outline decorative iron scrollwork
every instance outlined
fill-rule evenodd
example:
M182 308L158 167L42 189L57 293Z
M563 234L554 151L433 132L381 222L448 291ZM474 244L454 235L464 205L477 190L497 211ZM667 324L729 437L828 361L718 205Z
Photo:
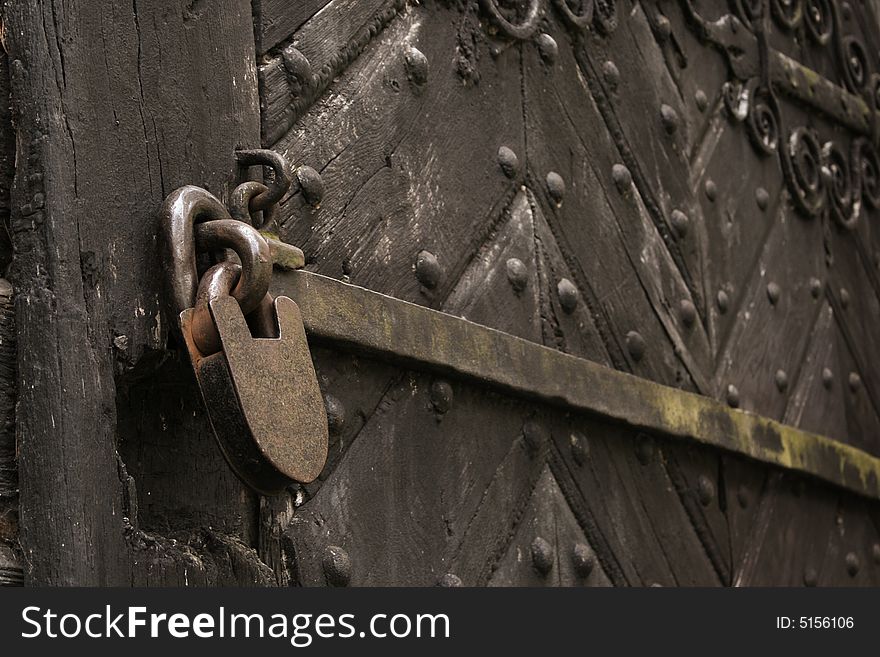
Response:
M803 9L802 0L770 0L771 13L775 21L786 31L795 31L800 25L803 18Z
M495 26L504 34L509 37L519 39L527 39L534 35L543 9L543 0L480 0L480 5L485 13L491 18Z
M748 93L744 86L736 80L732 80L724 83L722 87L722 97L726 111L731 119L737 122L742 122L749 116L749 102Z
M871 77L868 87L869 91L869 100L872 106L876 110L880 110L880 74L874 73Z
M857 191L853 184L849 160L847 156L834 142L829 142L824 145L822 152L824 163L823 172L827 180L831 214L833 219L842 226L848 228L853 228L859 219L860 202Z
M548 8L549 0L480 0L479 4L482 10L489 18L496 29L503 35L509 38L523 40L531 38L536 32L542 17ZM608 34L617 28L617 11L616 0L552 0L552 4L568 25L577 30L587 30L592 23L601 34Z
M797 208L804 214L811 217L817 216L825 207L825 179L822 172L823 164L822 149L814 133L806 128L800 127L791 131L782 160L786 184Z
M830 42L833 31L833 10L829 0L806 0L804 13L806 29L807 33L813 41L822 46L826 45Z
M609 34L615 30L618 24L616 0L596 0L596 8L594 21L597 28L602 34Z
M866 138L858 138L853 142L852 157L852 165L854 184L859 190L862 200L873 209L880 209L880 160L876 149Z
M748 26L752 25L753 21L759 20L763 16L764 6L764 0L731 0L730 5L735 16L744 24Z
M725 55L731 77L722 88L723 103L730 120L745 125L750 140L758 153L765 156L776 153L779 157L786 187L799 214L812 218L827 213L841 227L853 229L859 221L863 206L880 209L880 164L874 142L880 104L880 74L871 70L871 61L862 42L856 35L842 35L839 10L834 0L728 0L732 13L710 23L697 12L692 0L681 0L682 8L695 35ZM813 87L816 74L769 48L767 32L770 19L785 32L807 33L818 45L834 44L831 52L839 63L841 88L824 80L822 94L815 93ZM787 130L776 93L782 89L796 98L805 99L827 116L855 132L851 147L848 151L838 139L823 144L814 130L803 126ZM851 121L847 118L858 115L865 121ZM866 107L853 95L867 102Z
M842 40L842 53L844 74L843 78L847 88L853 93L857 93L866 87L871 74L866 52L860 40L853 36L848 36Z
M749 129L749 136L752 142L759 152L765 155L770 155L777 151L780 137L781 123L779 107L775 97L768 86L753 84L746 86L751 90L747 124Z
M579 29L587 29L592 22L594 15L594 0L553 0L554 5L569 25Z

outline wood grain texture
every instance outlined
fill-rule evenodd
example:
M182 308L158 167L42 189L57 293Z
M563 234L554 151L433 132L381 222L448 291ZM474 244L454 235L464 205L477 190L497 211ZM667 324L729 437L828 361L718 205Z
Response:
M262 131L264 144L272 145L287 132L307 108L368 48L370 44L406 7L406 0L337 0L324 3L323 9L314 15L291 36L290 43L263 57L260 68ZM277 17L288 14L286 10L272 14Z
M873 373L865 372L858 395L848 390L849 372L867 370L873 338L865 335L880 287L877 271L878 234L868 213L850 235L825 219L808 221L796 213L777 158L757 155L743 124L731 120L722 103L722 86L730 75L723 57L696 39L681 11L682 3L646 0L619 11L620 27L609 35L574 33L548 10L538 40L512 41L493 34L474 5L430 2L410 7L384 26L331 84L300 105L279 52L271 53L262 80L264 138L282 153L321 172L327 194L316 208L295 191L282 207L284 238L305 248L309 269L471 320L656 381L709 395L874 450ZM538 583L542 579L527 562L529 543L545 525L527 520L540 503L544 514L557 513L534 496L539 489L551 500L562 498L613 584L730 584L763 579L796 549L795 528L778 535L771 530L780 506L775 472L741 459L652 437L651 458L639 451L642 439L599 424L583 432L590 445L589 474L569 457L571 429L538 412L554 445L534 463L516 446L492 458L496 474L473 489L492 504L478 508L473 530L423 554L434 570L398 554L395 574L426 582L448 570L467 583ZM392 581L392 574L375 574L376 549L352 492L369 486L357 458L386 473L405 467L389 454L378 463L361 444L424 425L424 419L396 399L364 424L353 445L328 470L322 486L312 488L299 513L327 518L335 495L345 495L348 517L319 532L309 520L290 524L288 561L295 555L306 583L324 583L320 552L338 538L366 581ZM786 126L809 124L825 139L846 140L846 126L834 125L790 94L784 98ZM771 46L809 65L821 53L772 28ZM421 248L436 254L440 276L431 286L424 286L412 269ZM427 60L427 77L414 85L405 61L415 47ZM324 29L316 14L293 29L286 44ZM508 183L496 156L503 145L516 155ZM432 519L406 520L409 533L434 536ZM817 504L834 506L837 493L810 482ZM512 258L524 264L521 280L514 285L507 268ZM838 319L842 288L849 290L850 318ZM840 67L826 61L818 68L839 85ZM803 584L801 562L779 580ZM413 395L427 394L430 383L410 377ZM612 172L624 163L633 181L621 185ZM731 10L719 1L704 9L713 16ZM575 284L569 299L559 292L562 281ZM565 189L551 188L550 173L559 174ZM829 389L822 381L827 367L835 382ZM467 413L487 412L472 399ZM429 516L443 504L419 506ZM687 217L682 231L675 210ZM673 111L674 130L663 117Z
M8 277L8 271L12 258L12 245L9 224L11 205L11 191L15 170L15 130L12 122L12 118L9 59L0 42L0 223L2 227L0 231L0 274Z
M222 195L234 175L232 149L259 144L255 65L249 1L231 0L206 6L171 0L157 3L63 3L50 1L5 5L5 44L10 60L18 155L12 213L20 394L18 424L20 458L22 539L28 584L147 584L152 576L130 560L130 526L137 489L120 461L117 428L116 375L131 369L148 350L163 349L170 319L159 312L162 275L157 263L155 214L164 196L179 184L197 182Z
M301 26L331 3L331 0L306 0L294 2L287 0L256 0L253 5L255 28L255 39L258 54L265 53L295 33Z
M572 32L550 8L538 40L514 41L492 31L476 3L342 0L94 3L8 3L3 18L9 76L0 57L0 100L8 77L16 122L13 134L0 103L0 214L10 211L17 321L22 543L28 584L224 585L433 584L681 585L877 583L872 556L878 541L876 507L837 490L745 460L490 391L481 386L317 347L313 355L331 420L330 459L319 480L271 500L257 498L233 477L215 448L186 364L164 350L171 318L162 311L154 211L172 188L194 182L224 197L235 177L232 149L262 143L319 172L325 191L320 203L308 198L299 181L280 208L282 238L304 248L309 269L487 325L658 382L722 399L880 453L876 325L880 318L880 232L871 209L854 232L844 232L826 217L806 220L796 214L777 159L757 156L741 123L729 121L720 98L728 73L723 58L693 36L677 2L647 0L619 5L620 28L609 34ZM772 29L770 44L842 85L840 69L825 52ZM812 126L823 140L848 140L847 130L786 97L786 121ZM0 485L11 491L9 435L0 427ZM596 559L589 576L577 575L574 546ZM413 270L423 250L437 260L430 277ZM8 203L3 180L10 176L11 135L18 165ZM0 416L12 399L0 381ZM859 4L852 16L863 26L867 9ZM0 265L12 253L0 238ZM625 163L631 184L613 173ZM352 570L337 568L342 549ZM876 35L852 26L871 45Z
M15 405L17 397L14 298L12 287L6 279L0 279L0 585L19 584L21 575L19 552L18 488L18 477L15 429Z

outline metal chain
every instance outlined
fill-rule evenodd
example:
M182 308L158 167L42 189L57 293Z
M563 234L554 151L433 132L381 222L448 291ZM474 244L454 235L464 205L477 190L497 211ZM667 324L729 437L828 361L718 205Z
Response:
M165 236L164 264L168 273L170 302L175 316L193 307L193 340L204 355L218 352L222 346L210 313L209 303L224 295L231 295L237 300L245 316L253 315L258 330L271 331L270 312L272 299L268 294L273 264L273 257L269 242L255 227L254 215L260 212L270 215L292 184L287 161L272 150L250 150L236 152L237 163L244 167L263 165L271 171L269 184L247 180L233 190L228 208L207 190L193 186L186 186L172 192L163 203L162 219ZM200 279L198 273L197 255L201 253L227 253L227 248L237 256L240 265L226 257L206 271Z
M261 165L270 173L268 185L255 181L247 181L238 186L232 193L229 206L230 214L240 221L246 221L258 229L268 223L272 213L289 189L292 181L289 164L285 158L274 151L266 149L256 149L254 150L240 150L236 152L236 158L240 167L247 168ZM263 221L258 223L253 216L260 212L264 213Z

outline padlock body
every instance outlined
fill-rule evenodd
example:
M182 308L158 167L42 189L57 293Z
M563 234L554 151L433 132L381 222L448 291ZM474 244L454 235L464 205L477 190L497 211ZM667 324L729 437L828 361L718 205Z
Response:
M189 336L192 312L186 310L180 317L203 398L222 452L237 475L250 487L264 494L276 494L293 482L308 483L316 479L326 462L328 439L327 417L298 307L291 299L282 296L275 300L275 311L278 324L277 338L254 338L235 299L225 296L210 302L210 310L220 336L222 351L206 357L201 355Z

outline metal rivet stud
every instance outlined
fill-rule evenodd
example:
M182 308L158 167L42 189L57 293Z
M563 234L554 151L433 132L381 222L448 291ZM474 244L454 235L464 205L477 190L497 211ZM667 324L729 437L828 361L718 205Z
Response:
M325 189L321 175L314 169L308 166L301 166L297 168L295 175L307 203L315 208L319 207L324 197Z
M556 61L558 54L558 47L557 43L553 37L546 33L542 33L536 38L536 42L540 56L545 63L552 64Z
M624 164L613 164L612 171L612 178L619 191L623 193L629 190L632 183L632 175L628 168Z
M769 194L767 190L762 187L757 187L755 194L756 204L761 211L766 210L769 204Z
M585 463L589 455L589 444L585 436L578 432L573 432L570 436L570 445L572 457L576 464L580 466Z
M823 386L827 389L831 389L833 382L833 372L828 368L823 368L821 375Z
M560 206L564 198L566 187L564 180L558 173L554 172L547 173L546 182L547 189L550 197L557 206Z
M665 131L671 135L677 131L679 122L679 118L676 111L670 106L666 104L662 104L660 110L661 121Z
M629 331L626 336L626 343L627 349L633 361L640 362L644 357L646 349L646 344L644 338L636 331Z
M608 60L602 66L602 74L606 84L611 92L616 91L619 85L620 79L620 75L619 70L613 61Z
M840 293L840 303L841 307L845 310L847 309L849 305L850 297L848 292L845 288L841 288Z
M542 426L534 420L529 420L524 423L522 430L522 436L526 445L531 452L537 452L545 442L547 438L546 434Z
M677 209L672 211L670 217L672 226L678 236L682 238L686 236L688 229L689 220L687 215L680 210Z
M787 390L788 386L788 380L787 375L785 371L781 369L778 369L775 375L775 383L777 388L779 392L783 393Z
M848 552L845 558L845 562L847 571L850 577L855 577L859 571L860 567L860 562L858 556L853 552Z
M438 284L442 275L442 271L438 261L435 255L428 251L422 249L417 256L415 266L416 275L421 284L428 289L434 289Z
M718 309L721 314L725 314L729 308L729 296L725 290L719 290L716 297L716 301Z
M815 299L817 299L820 297L822 289L822 285L821 281L817 278L814 277L810 279L809 284L811 296Z
M738 408L740 403L740 398L738 389L733 384L729 384L727 388L726 395L726 400L728 405L732 408Z
M408 78L415 86L423 86L427 83L428 77L428 61L425 55L415 47L410 46L406 51L405 56L405 64Z
M590 547L583 543L576 543L573 548L572 553L572 563L576 574L579 578L584 579L588 577L592 572L595 566L595 559Z
M771 305L775 306L778 302L781 294L781 290L779 285L774 282L770 282L767 286L766 291L768 299Z
M516 292L521 292L527 287L528 281L528 271L524 263L520 260L516 258L509 258L506 263L506 270L508 279L511 285Z
M803 582L806 587L816 587L818 583L818 574L815 568L810 567L806 568L804 573Z
M343 587L348 585L350 581L352 568L350 558L346 551L342 547L330 545L326 549L322 561L322 565L326 580L330 586L339 587Z
M500 167L505 175L509 178L515 178L518 172L519 165L517 156L515 152L506 146L500 146L497 156Z
M328 393L324 398L329 431L332 435L336 435L340 434L345 424L345 408L341 401Z
M553 566L553 549L549 542L539 536L534 539L530 548L533 565L540 574L546 576L551 570Z
M694 98L695 102L697 108L701 113L705 111L708 106L708 99L706 93L702 89L698 89L695 94Z
M655 26L657 37L660 42L666 42L671 37L672 29L670 22L667 17L661 14L657 16Z
M636 454L637 458L642 465L647 465L652 462L654 455L655 448L653 438L646 434L639 434L636 438Z
M577 289L570 280L564 278L559 281L557 288L557 292L562 308L566 313L571 314L577 307L579 300L579 293Z
M448 412L452 406L454 393L452 387L448 382L440 380L436 380L431 385L429 394L431 403L435 411L439 414L444 414Z
M314 74L310 63L303 53L298 50L291 43L281 52L283 65L286 71L290 93L295 97L301 97L314 85Z
M451 573L446 573L438 580L437 585L438 587L447 588L454 588L463 586L462 580L456 575Z
M705 182L704 187L704 192L707 198L711 202L715 202L717 195L717 187L713 180L710 179Z
M696 323L697 315L695 306L689 299L680 300L679 311L682 322L685 327L690 328Z
M706 475L702 475L698 478L697 491L698 499L703 506L708 506L710 505L715 496L715 487L711 480Z
M849 373L848 379L848 383L850 390L854 393L858 391L861 386L861 379L858 373L853 371Z

